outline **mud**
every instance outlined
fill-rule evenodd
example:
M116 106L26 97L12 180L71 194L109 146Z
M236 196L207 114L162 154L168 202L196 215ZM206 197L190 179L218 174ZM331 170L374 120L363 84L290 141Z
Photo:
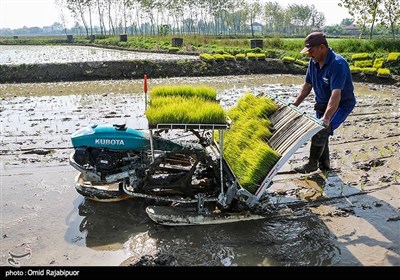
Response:
M356 84L358 106L330 140L333 171L325 174L319 171L306 176L292 173L292 167L303 163L308 153L308 145L301 148L280 171L270 189L272 199L297 205L292 216L257 221L220 225L185 227L166 227L155 224L147 216L144 210L149 202L137 199L108 203L102 203L86 200L75 191L74 182L77 172L67 163L71 150L70 135L79 128L92 124L126 122L128 126L146 130L147 124L144 114L144 99L141 80L20 84L0 84L1 108L1 240L0 265L11 266L11 255L23 256L16 260L23 266L62 266L175 265L238 266L283 265L400 266L400 175L399 164L400 148L399 111L400 95L396 87L370 84ZM293 101L304 77L285 75L250 75L194 78L149 79L149 88L159 84L202 84L217 87L223 107L231 107L244 92L260 93L267 92L276 94L288 101ZM301 107L312 115L312 102L306 102ZM24 256L28 249L30 256Z

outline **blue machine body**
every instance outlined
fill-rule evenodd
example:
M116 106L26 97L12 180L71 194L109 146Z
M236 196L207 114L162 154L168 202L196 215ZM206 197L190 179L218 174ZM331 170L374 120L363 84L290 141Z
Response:
M73 146L76 148L81 147L106 148L112 150L137 150L148 149L150 144L148 135L140 131L131 128L121 127L110 125L93 125L79 130L72 134L71 138Z

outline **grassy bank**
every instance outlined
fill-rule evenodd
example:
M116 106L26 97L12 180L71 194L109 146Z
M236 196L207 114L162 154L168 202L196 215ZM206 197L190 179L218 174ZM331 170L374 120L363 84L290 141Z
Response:
M297 64L305 69L309 60L307 56L299 53L304 44L304 38L288 38L274 37L261 39L264 48L251 48L251 38L236 38L205 36L182 36L183 43L180 47L172 46L173 36L128 36L126 41L121 41L119 36L97 36L91 40L85 37L73 37L73 43L68 43L66 35L59 37L36 37L0 38L0 44L35 45L50 45L71 44L123 49L141 51L159 52L202 54L201 58L208 63L245 60L265 60L265 58L282 59L286 62ZM400 50L400 40L384 39L375 39L371 40L351 38L328 38L330 46L338 53L345 57L352 67L352 72L364 75L375 75L386 77L393 75L400 75L400 59L390 60L390 55L397 55ZM367 54L367 60L371 62L369 66L359 67L353 57L358 54ZM214 74L207 71L202 72L196 75L203 75ZM225 74L240 74L239 72L225 71ZM383 61L382 65L377 66L378 59ZM245 73L254 73L254 71L245 71ZM202 69L209 66L202 65ZM192 70L186 73L191 74Z
M203 53L215 53L222 50L228 53L236 54L246 52L250 49L250 42L251 38L225 38L209 36L183 36L183 47L178 47L178 51L185 51ZM172 36L128 36L126 42L121 42L119 36L96 36L93 42L85 37L78 37L74 36L74 43L79 44L83 43L88 44L93 43L99 45L123 47L129 49L135 49L159 51L169 51L172 47ZM330 46L338 53L383 52L398 52L400 49L400 40L384 39L375 39L371 40L367 39L345 38L328 38ZM297 53L302 49L304 42L304 38L282 38L277 36L263 39L264 51L292 52ZM67 44L67 36L61 37L30 37L8 38L0 38L0 44Z

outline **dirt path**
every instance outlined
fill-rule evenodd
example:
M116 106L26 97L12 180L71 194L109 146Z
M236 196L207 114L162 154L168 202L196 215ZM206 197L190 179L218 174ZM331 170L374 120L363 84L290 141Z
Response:
M68 157L71 152L70 135L77 129L93 123L110 123L126 121L128 126L145 129L147 124L142 109L141 81L117 81L113 82L95 82L0 85L1 107L1 182L1 266L9 266L10 254L21 255L29 249L32 256L19 259L20 265L43 266L119 265L127 258L137 259L144 255L153 255L160 251L172 255L179 265L357 265L400 265L400 136L399 121L400 95L397 87L357 84L357 108L331 139L331 154L334 170L328 174L317 172L308 176L292 174L292 167L302 163L307 154L308 146L301 148L275 178L271 190L279 200L302 199L307 205L302 207L301 216L288 219L209 227L167 228L155 224L146 217L144 202L131 200L118 203L100 204L85 200L74 189L74 177L78 174L68 163ZM212 85L219 89L224 105L229 106L244 92L274 92L289 100L294 100L303 77L253 75L255 76L150 80L150 85L162 83L198 83ZM301 107L312 114L311 103Z

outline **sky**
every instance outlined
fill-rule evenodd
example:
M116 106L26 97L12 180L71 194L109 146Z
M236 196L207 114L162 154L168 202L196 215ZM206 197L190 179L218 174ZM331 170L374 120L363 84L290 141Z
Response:
M9 28L13 29L20 28L24 26L31 27L37 26L38 27L49 26L56 22L61 22L59 16L59 12L53 0L0 0L0 28ZM318 11L324 13L326 20L326 25L339 24L343 18L347 18L350 17L345 8L338 7L339 0L291 0L287 1L283 0L268 0L272 2L278 2L282 7L286 7L289 4L293 3L305 5L314 5Z

